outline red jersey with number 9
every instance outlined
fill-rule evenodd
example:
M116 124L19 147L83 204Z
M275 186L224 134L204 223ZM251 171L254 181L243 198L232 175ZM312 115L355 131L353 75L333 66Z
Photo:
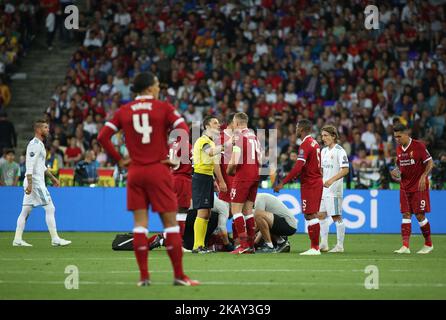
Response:
M316 140L312 136L308 136L304 138L302 143L299 148L298 153L298 161L304 161L305 163L302 169L300 176L301 184L306 185L319 184L322 180L320 153L320 147Z
M168 134L171 129L175 129L179 124L184 123L184 120L171 104L155 99L150 96L138 96L135 100L120 107L115 114L112 120L104 124L115 131L123 130L125 137L125 143L132 161L132 165L141 166L160 162L161 160L165 160L169 153L168 142Z

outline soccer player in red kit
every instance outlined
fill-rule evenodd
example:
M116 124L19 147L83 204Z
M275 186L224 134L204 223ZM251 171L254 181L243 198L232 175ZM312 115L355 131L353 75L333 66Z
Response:
M248 116L242 112L234 114L234 126L237 132L234 137L234 144L230 162L227 168L227 174L234 176L230 192L231 202L231 210L233 214L234 225L240 241L240 246L230 253L237 254L254 253L255 227L255 219L252 211L256 196L259 183L260 155L260 144L254 132L247 127L248 123Z
M223 201L226 205L230 212L230 205L231 201L230 194L232 184L233 176L227 175L227 168L231 158L232 152L232 148L226 148L222 153L220 163L221 173L224 181L227 187L227 191L223 192L219 190L218 194L218 198ZM225 144L230 141L234 134L234 117L235 113L231 113L228 117L227 122L227 127L221 131L220 136L220 143ZM237 233L235 229L234 221L233 219L232 224L233 240L235 241L237 237Z
M397 168L391 172L392 176L395 180L400 180L400 207L403 217L402 218L401 230L403 246L394 253L405 254L410 254L409 241L411 233L411 215L415 214L425 240L424 247L416 253L423 254L430 253L433 249L431 235L430 224L425 214L430 212L429 182L428 177L434 165L432 158L423 143L414 139L409 136L407 127L401 124L396 124L394 128L394 136L397 143Z
M185 141L185 137L178 139L169 145L169 159L176 165L172 167L172 171L174 180L174 190L177 196L178 204L178 212L176 216L176 219L180 227L180 233L183 238L188 209L191 207L192 195L192 164L190 160L192 156L192 147L188 140ZM182 152L187 151L184 157Z
M182 241L179 227L176 221L176 214L178 207L174 190L173 180L169 165L172 163L165 158L168 154L168 132L173 129L181 129L189 134L189 129L184 120L169 103L158 100L160 88L158 79L152 73L140 73L135 77L132 91L138 94L136 99L120 107L115 114L112 120L106 123L99 133L98 140L104 148L118 163L120 167L128 167L127 196L127 208L134 213L133 246L140 273L140 280L137 286L146 286L151 284L148 269L148 252L149 246L147 237L148 231L148 206L152 205L152 210L160 213L166 236L165 245L174 270L174 285L193 286L200 283L190 279L183 273L182 258ZM113 146L111 138L119 130L123 130L130 159L123 159Z
M294 167L288 175L284 178L282 182L275 187L273 191L278 192L282 189L284 185L300 175L301 185L301 196L302 210L308 223L308 233L311 243L311 248L299 255L320 255L319 245L320 227L319 221L317 215L321 201L323 189L323 182L321 170L320 147L316 140L312 138L311 133L312 123L307 120L300 120L297 125L296 133L302 140L298 153L298 158Z

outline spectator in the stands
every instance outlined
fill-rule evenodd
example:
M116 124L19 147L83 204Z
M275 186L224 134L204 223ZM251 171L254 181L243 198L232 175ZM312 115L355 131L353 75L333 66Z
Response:
M15 153L13 149L7 149L4 153L5 160L0 165L0 186L17 186L19 181L20 175L20 169L19 164L15 162Z

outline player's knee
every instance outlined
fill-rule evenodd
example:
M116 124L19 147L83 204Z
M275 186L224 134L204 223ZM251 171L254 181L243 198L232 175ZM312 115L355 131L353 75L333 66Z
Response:
M425 214L420 213L415 215L417 216L416 217L419 222L421 222L425 220Z
M341 216L339 215L334 215L336 216L332 216L333 221L335 222L342 223L342 221L343 221Z
M411 213L404 213L402 214L403 218L404 219L411 219Z
M325 212L319 212L317 215L319 219L325 219L327 217L327 213Z

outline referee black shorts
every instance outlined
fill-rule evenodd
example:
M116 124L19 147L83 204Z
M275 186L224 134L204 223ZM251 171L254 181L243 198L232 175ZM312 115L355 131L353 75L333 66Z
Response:
M277 236L290 236L296 233L297 229L292 227L286 222L285 218L279 216L275 214L273 214L273 224L271 228L271 233Z
M192 193L193 209L211 209L214 204L214 181L213 176L198 173L194 173L192 179Z

